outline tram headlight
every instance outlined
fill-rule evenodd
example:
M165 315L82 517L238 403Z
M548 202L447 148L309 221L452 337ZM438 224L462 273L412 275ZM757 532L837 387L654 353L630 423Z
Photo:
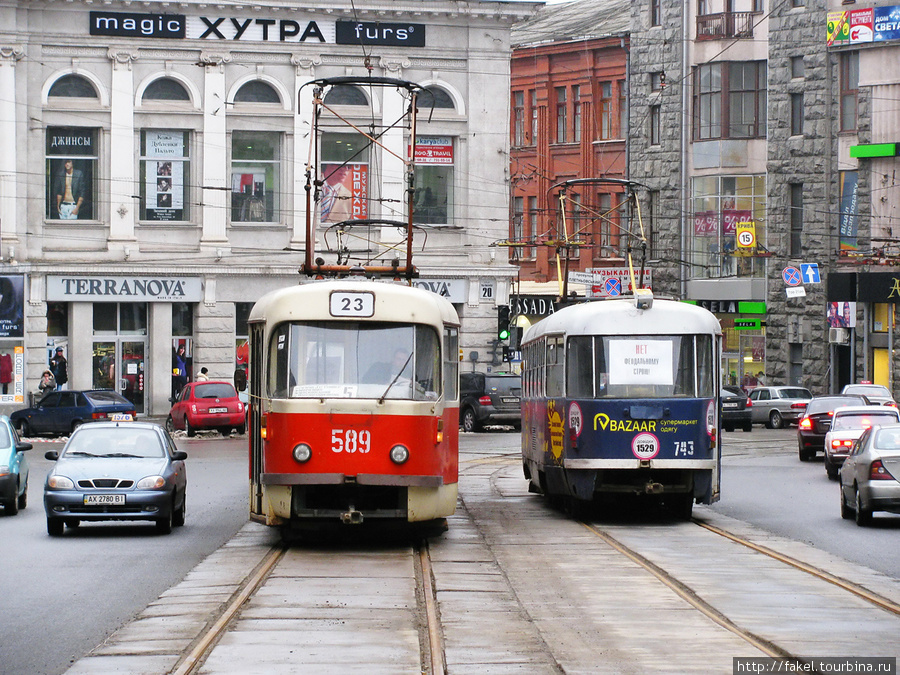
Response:
M312 455L311 447L305 443L300 443L294 447L292 454L295 460L299 463L304 463L310 460Z
M404 464L409 458L409 450L404 446L399 444L392 447L389 454L392 461L397 464Z

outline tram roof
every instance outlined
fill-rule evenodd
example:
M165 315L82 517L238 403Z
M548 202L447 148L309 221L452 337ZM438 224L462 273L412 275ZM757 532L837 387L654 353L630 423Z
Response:
M256 302L249 316L249 322L266 320L271 323L300 320L305 321L330 319L330 295L336 291L351 292L374 291L376 295L374 315L360 319L366 321L407 321L413 323L436 325L445 324L460 325L457 311L448 300L432 292L409 286L404 283L352 278L348 279L311 281L273 291L265 295Z
M721 326L715 315L702 307L677 301L655 298L651 309L638 309L632 297L618 299L593 301L566 307L543 319L529 328L523 337L525 341L549 334L590 335L649 335L672 334L722 334Z

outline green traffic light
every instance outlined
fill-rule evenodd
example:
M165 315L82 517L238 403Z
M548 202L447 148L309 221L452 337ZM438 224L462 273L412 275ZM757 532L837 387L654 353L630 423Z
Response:
M510 333L508 329L504 329L499 331L498 338L501 340L505 340L509 338L510 334Z

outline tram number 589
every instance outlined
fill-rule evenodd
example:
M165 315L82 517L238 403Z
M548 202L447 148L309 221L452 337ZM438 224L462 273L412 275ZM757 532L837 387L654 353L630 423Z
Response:
M332 444L331 448L333 452L338 453L344 452L349 453L359 452L364 454L370 452L371 438L371 433L367 430L358 431L354 429L332 429L331 440Z

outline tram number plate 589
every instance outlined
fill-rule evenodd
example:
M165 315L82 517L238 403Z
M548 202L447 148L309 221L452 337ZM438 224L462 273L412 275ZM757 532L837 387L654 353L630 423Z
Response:
M331 438L332 445L331 448L333 452L338 453L344 452L349 453L369 453L371 446L371 433L367 430L343 429L332 429Z

